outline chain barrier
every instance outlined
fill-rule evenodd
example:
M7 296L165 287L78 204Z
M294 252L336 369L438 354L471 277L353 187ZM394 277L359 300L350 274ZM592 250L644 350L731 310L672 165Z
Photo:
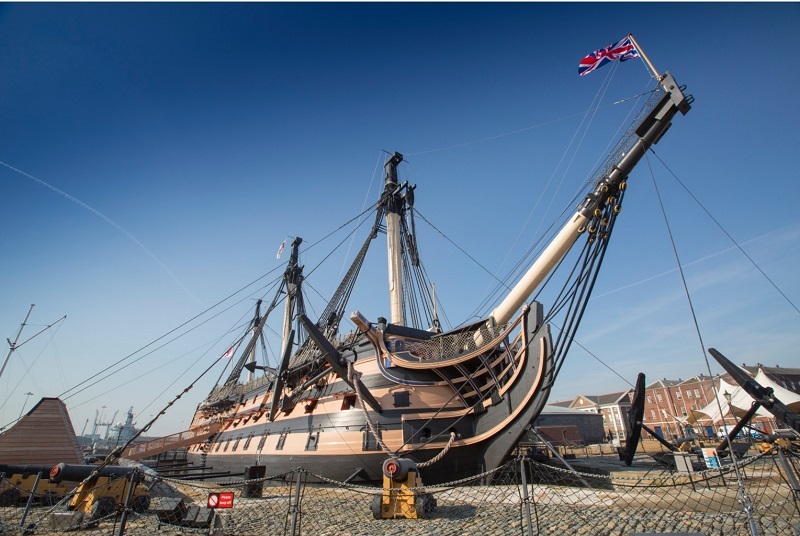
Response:
M203 481L140 475L134 486L123 476L73 494L59 495L44 477L31 498L31 484L12 475L0 480L0 535L178 535L201 534L251 536L263 534L304 535L483 535L614 535L683 533L726 536L751 534L751 521L760 535L800 535L800 491L797 486L800 458L796 452L774 450L737 461L738 469L753 505L749 520L739 500L737 483L730 461L720 468L681 473L652 464L601 474L571 470L521 456L492 471L439 485L407 490L426 500L417 507L419 518L379 518L369 505L387 492L380 484L342 483L301 469L256 479Z

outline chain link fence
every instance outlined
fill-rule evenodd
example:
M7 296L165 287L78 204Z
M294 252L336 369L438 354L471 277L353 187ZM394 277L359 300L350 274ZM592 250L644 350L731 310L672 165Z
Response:
M739 461L736 468L729 464L717 469L685 473L660 468L602 475L571 471L522 457L514 459L495 471L434 487L419 488L366 486L333 481L299 468L289 473L228 482L169 479L142 473L98 480L94 487L65 492L42 479L31 494L33 474L24 481L18 474L4 477L0 489L0 534L182 535L193 534L234 535L427 535L631 535L635 534L772 535L800 535L800 490L798 486L799 455L792 450L777 449Z

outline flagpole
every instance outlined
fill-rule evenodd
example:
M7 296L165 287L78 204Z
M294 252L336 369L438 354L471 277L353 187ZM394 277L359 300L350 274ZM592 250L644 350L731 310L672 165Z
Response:
M632 43L647 66L656 79L660 81L662 77L656 70L654 66L647 56L643 51L638 43L635 39L632 34L627 34Z

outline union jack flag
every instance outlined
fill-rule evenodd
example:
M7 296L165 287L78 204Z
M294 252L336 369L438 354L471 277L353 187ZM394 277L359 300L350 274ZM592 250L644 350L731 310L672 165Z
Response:
M639 55L629 37L626 37L621 40L602 49L594 51L579 62L578 72L581 77L608 63L615 60L625 61L631 59L638 58Z

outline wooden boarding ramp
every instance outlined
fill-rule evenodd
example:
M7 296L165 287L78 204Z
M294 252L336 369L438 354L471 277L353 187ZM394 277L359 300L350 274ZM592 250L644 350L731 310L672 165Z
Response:
M216 434L222 428L222 423L214 423L209 425L192 429L167 436L149 441L139 443L132 445L124 450L121 457L132 460L142 460L166 452L191 445L203 441Z

